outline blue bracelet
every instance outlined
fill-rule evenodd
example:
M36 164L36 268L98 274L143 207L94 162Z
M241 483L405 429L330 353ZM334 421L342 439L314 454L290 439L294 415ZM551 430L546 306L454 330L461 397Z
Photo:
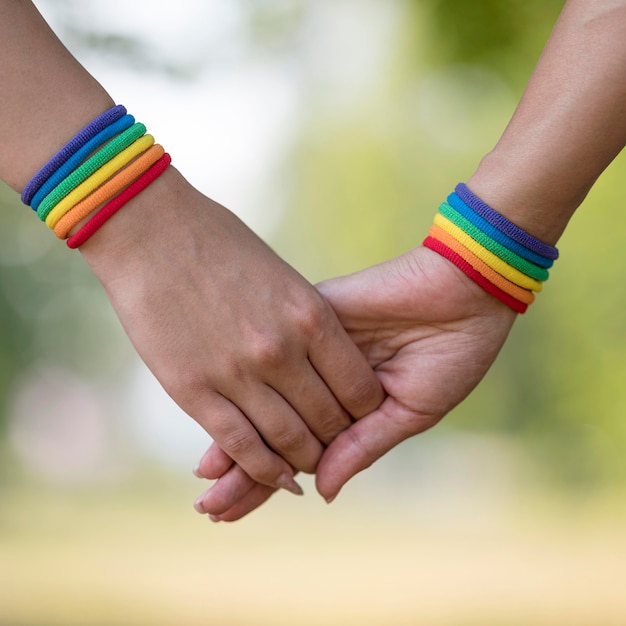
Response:
M25 205L30 205L34 195L50 176L61 166L78 150L97 134L109 125L124 116L127 112L125 107L120 104L108 110L96 118L85 127L76 135L37 172L26 185L20 197Z
M457 194L453 192L447 198L448 203L462 215L471 222L478 228L493 239L520 256L541 267L548 268L552 267L554 261L536 253L509 237L484 219L469 207Z
M470 191L464 183L459 183L455 189L456 194L470 207L479 215L499 230L527 248L546 258L554 260L558 258L558 252L557 248L547 245L518 227L481 200Z

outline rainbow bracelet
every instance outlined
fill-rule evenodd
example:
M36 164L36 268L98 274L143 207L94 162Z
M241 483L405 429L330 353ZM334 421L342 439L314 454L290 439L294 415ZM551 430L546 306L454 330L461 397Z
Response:
M146 127L129 114L124 106L118 105L101 114L80 131L45 164L26 185L22 193L22 200L37 212L38 217L61 239L69 238L67 243L70 248L76 248L84 243L129 200L146 188L168 168L171 158L160 145L154 143L154 137L146 133ZM80 227L81 221L89 216L89 221ZM71 232L74 228L81 228L73 236Z
M148 149L154 144L154 136L145 134L104 164L60 201L48 214L45 220L46 225L53 229L60 218L78 203L95 191L113 175Z
M158 144L154 144L139 157L91 194L77 204L61 217L54 227L55 235L61 239L66 239L69 233L80 221L86 217L102 204L114 197L137 178L145 172L147 167L152 165L164 155L164 148Z
M30 203L33 210L37 210L43 199L58 185L66 178L88 157L96 150L112 138L129 128L136 122L132 115L126 115L104 129L73 154L70 158L50 176L34 195Z
M45 197L37 209L39 218L44 221L52 209L67 195L80 184L119 153L129 146L146 132L146 127L140 123L136 123L115 138L78 167Z
M541 291L543 283L549 276L548 270L558 256L558 250L531 236L474 195L463 183L459 183L454 192L448 196L448 201L441 204L423 245L449 260L482 288L518 313L524 313L535 298L533 291Z

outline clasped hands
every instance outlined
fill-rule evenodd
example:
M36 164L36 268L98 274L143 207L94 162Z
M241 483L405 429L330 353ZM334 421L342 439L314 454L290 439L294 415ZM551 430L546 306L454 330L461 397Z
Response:
M195 508L215 520L234 521L256 508L280 487L300 494L294 475L299 471L315 473L317 490L330 502L348 480L400 442L433 426L478 384L497 355L515 319L515 313L473 283L450 262L422 246L379 265L319 284L316 290L229 211L196 191L176 172L160 184L151 211L160 217L146 224L141 207L129 206L112 224L107 237L96 238L81 251L102 283L135 349L176 403L210 433L214 442L196 467L196 475L217 481L196 501ZM109 252L112 238L116 243L114 256Z
M370 391L360 408L370 412L353 421L330 441L326 441L315 470L317 491L330 503L347 481L405 439L427 430L467 396L484 376L504 343L515 318L515 313L484 292L446 260L429 250L419 247L399 257L351 275L323 282L316 287L332 308L350 338L357 346L375 373L382 395ZM198 477L218 480L196 500L196 510L209 514L214 521L235 521L264 503L276 489L251 478L218 444L214 442L194 470Z

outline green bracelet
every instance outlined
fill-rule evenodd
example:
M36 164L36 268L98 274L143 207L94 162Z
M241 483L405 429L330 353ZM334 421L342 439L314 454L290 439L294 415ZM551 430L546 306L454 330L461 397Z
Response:
M136 123L108 143L62 181L43 199L37 210L38 217L44 222L50 212L61 200L102 166L146 133L146 126L141 123Z

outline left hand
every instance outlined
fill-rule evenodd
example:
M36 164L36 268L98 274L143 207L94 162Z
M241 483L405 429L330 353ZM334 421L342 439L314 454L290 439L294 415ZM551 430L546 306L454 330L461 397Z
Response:
M82 254L104 286L111 303L139 355L175 402L201 425L232 459L259 483L302 493L293 479L294 468L313 473L326 445L353 422L351 416L364 416L380 405L384 395L377 377L320 293L272 250L234 214L194 189L172 166L81 247Z

